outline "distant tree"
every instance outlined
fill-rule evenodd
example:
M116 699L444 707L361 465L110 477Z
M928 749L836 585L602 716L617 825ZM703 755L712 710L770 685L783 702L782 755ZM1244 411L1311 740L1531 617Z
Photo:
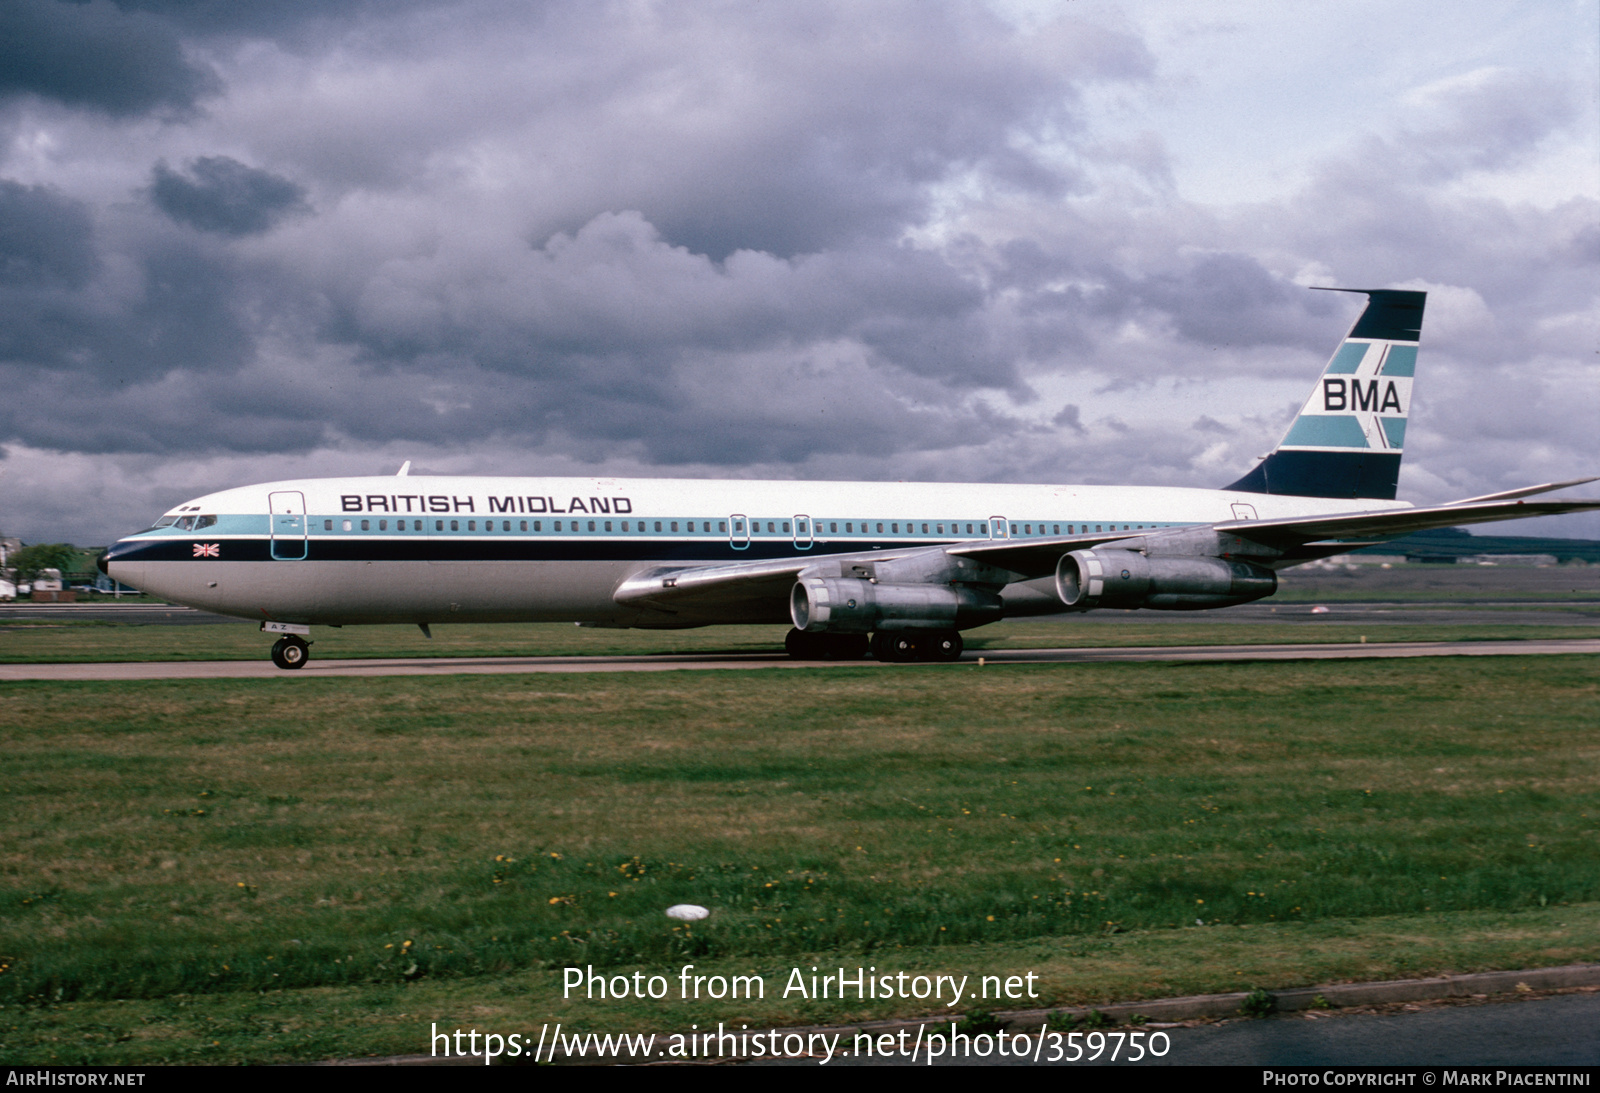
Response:
M11 553L7 559L8 566L14 569L18 580L32 580L41 570L55 568L65 573L71 569L79 554L76 548L69 544L35 544Z

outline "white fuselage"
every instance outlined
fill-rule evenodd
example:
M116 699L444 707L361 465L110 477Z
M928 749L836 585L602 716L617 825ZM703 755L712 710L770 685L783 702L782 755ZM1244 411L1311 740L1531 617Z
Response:
M122 540L107 554L107 572L117 580L183 604L234 616L299 624L424 623L459 621L567 621L609 626L695 626L719 623L787 621L783 602L663 620L659 614L616 603L612 593L629 577L649 569L863 553L881 558L956 541L1071 535L1366 510L1406 509L1404 502L1326 499L1182 488L923 483L398 476L290 481L225 490L189 501L165 514L162 525ZM1006 589L1007 614L1035 614L1063 610L1044 580Z

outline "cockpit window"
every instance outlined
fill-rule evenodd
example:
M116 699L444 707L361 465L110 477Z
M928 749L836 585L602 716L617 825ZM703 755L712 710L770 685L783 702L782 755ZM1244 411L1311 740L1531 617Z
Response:
M188 531L197 531L214 525L218 522L216 515L200 515L196 516L184 516L176 519L175 525L179 530Z

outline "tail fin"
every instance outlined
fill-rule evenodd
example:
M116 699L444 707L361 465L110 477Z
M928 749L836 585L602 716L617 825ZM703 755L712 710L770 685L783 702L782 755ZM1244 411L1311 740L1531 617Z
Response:
M1395 499L1426 293L1418 291L1333 289L1366 293L1369 303L1325 369L1321 379L1275 451L1226 490L1311 497Z

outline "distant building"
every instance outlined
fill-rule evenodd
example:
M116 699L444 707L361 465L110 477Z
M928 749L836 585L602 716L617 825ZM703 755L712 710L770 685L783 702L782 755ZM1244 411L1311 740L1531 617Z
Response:
M60 569L44 568L39 571L32 581L32 598L35 602L68 603L76 602L76 594L73 590L64 588Z

